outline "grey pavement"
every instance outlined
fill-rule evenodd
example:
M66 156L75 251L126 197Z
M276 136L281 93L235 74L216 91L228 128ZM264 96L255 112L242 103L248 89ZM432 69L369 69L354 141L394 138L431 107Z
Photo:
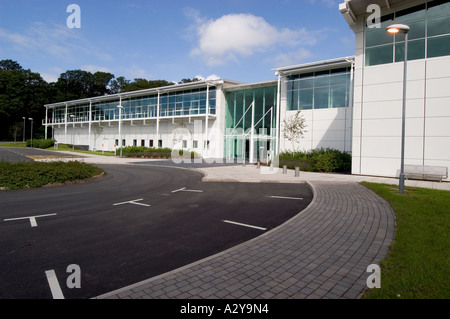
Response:
M386 257L395 235L395 215L388 203L358 182L365 181L398 185L398 179L338 174L326 174L301 172L298 178L291 169L284 175L282 169L256 168L255 165L207 166L196 168L205 174L204 181L225 182L237 182L299 183L307 181L314 193L314 199L307 208L280 226L258 237L220 253L172 271L96 297L98 299L310 299L360 299L367 286L367 279L372 273L367 271L368 265L377 264ZM152 165L151 160L112 158L87 155L83 161L101 164L114 163ZM442 182L407 181L406 185L450 190L450 183ZM160 161L153 164L162 165Z

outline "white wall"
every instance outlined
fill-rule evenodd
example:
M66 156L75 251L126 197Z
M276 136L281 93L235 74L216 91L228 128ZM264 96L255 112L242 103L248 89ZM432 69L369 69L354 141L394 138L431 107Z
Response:
M284 139L282 132L284 119L294 115L297 111L286 111L287 105L286 77L281 80L281 98L280 121L280 152L296 150L305 151L321 148L332 148L342 151L351 152L352 115L351 108L338 108L324 109L302 110L301 114L305 120L306 127L305 128L306 132L302 140L298 143L294 145L289 141Z
M188 118L183 119L183 123L180 127L180 119L176 119L175 123L170 119L160 119L159 130L159 137L156 133L156 120L154 119L145 121L145 126L143 120L135 120L132 122L128 120L123 120L121 126L122 139L126 139L126 146L132 146L135 139L137 143L137 146L141 146L141 140L144 140L146 148L150 146L150 140L153 140L153 146L158 148L158 141L160 138L163 142L163 147L174 148L174 147L181 148L181 141L186 140L188 144L187 149L200 153L206 158L214 158L223 156L223 135L220 134L219 128L220 122L216 119L210 118L208 122L208 134L210 142L210 146L208 150L203 150L206 140L205 136L206 130L205 117L201 118L192 118L190 123ZM66 133L64 125L54 126L54 138L59 143L82 145L89 145L91 150L97 150L114 151L115 139L119 140L119 135L118 122L102 122L101 124L92 122L90 140L89 139L89 128L88 124L68 124ZM193 148L193 141L198 140L198 148Z
M364 19L360 17L358 24L354 29L356 37L355 74L352 146L352 173L357 174L396 177L400 168L401 146L401 129L403 86L403 62L368 67L364 66L364 38L363 27ZM450 168L450 56L408 61L406 112L405 164L445 166Z

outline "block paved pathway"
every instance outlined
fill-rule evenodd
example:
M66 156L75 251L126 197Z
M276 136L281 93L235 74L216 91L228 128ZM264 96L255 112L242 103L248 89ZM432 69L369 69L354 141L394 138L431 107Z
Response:
M354 182L308 181L314 192L314 199L306 209L280 226L256 238L215 255L167 273L97 297L101 299L105 298L126 299L158 298L169 299L241 299L246 298L283 299L326 298L337 299L346 298L351 299L360 298L366 286L366 280L371 273L365 271L370 264L378 264L387 254L395 233L395 216L388 203L368 189Z

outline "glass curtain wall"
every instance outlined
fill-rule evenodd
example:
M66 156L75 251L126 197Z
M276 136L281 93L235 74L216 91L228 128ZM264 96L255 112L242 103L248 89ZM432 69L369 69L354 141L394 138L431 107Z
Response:
M92 103L91 121L110 121L119 120L119 109L117 106L120 104L124 107L121 115L122 119L135 119L158 118L158 94L151 94L153 95L124 97L121 101L118 97L107 100L98 101ZM196 89L184 91L165 93L160 94L160 108L159 117L165 117L185 116L200 115L205 115L207 104L209 104L209 114L216 114L216 87L210 87L208 92L207 88ZM69 105L67 109L67 122L89 122L89 103ZM54 123L65 123L66 106L60 106L53 110L54 115L53 120ZM207 95L209 99L209 103L207 103Z
M435 0L424 4L383 16L381 19L381 28L366 26L365 57L365 65L370 66L404 61L404 55L405 37L402 33L394 36L387 34L385 28L390 25L396 23L400 23L407 24L410 28L408 35L408 60L413 60L450 55L450 0Z
M339 108L349 106L351 89L351 72L350 68L341 68L337 69L321 71L289 76L287 82L287 110L305 110L331 108Z
M227 160L236 159L240 161L248 160L251 164L259 160L265 164L269 160L275 144L276 110L277 87L273 86L228 92L226 94L226 121L225 144L225 152Z

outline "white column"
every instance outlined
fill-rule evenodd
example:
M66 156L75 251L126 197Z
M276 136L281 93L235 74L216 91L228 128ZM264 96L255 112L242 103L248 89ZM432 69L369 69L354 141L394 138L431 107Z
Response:
M47 139L47 129L48 125L47 127L48 119L48 108L46 105L45 109L46 107L45 118L45 139Z
M278 80L277 97L277 101L276 110L277 108L276 117L276 126L275 130L276 130L275 134L276 138L275 143L275 155L279 155L279 135L280 123L281 103L281 75L278 71Z
M66 102L65 105L65 142L67 145L67 128L68 112L68 106Z
M88 141L89 146L88 147L90 151L91 149L91 122L92 106L92 101L89 101L90 105L89 103L88 122Z
M156 129L156 144L155 148L157 148L159 145L159 135L160 113L160 93L158 90L157 105L157 112Z
M255 92L253 92L253 97L251 119L251 125L250 140L249 159L249 163L252 164L254 163L254 128L255 124L254 120L255 114Z
M206 154L201 154L205 157L207 157L209 151L208 148L208 141L209 117L209 89L210 87L208 83L207 87L206 106L205 126L205 132L204 139L202 139L202 150L204 147L206 143Z

